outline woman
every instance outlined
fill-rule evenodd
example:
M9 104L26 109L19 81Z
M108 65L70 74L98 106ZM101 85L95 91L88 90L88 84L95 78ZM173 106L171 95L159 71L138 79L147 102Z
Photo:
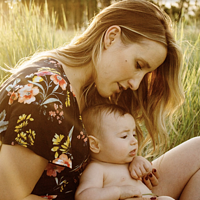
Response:
M74 199L74 193L78 183L78 179L88 158L88 150L87 137L81 119L81 113L84 107L104 101L115 103L128 107L138 121L145 124L149 137L139 139L141 146L150 139L155 150L165 142L166 136L165 118L173 113L182 101L183 95L180 85L180 65L181 55L170 31L166 16L156 7L152 4L143 0L130 0L117 3L107 8L97 15L91 24L83 34L64 47L36 55L17 69L9 79L5 81L1 88L1 101L0 108L2 145L0 155L0 200L16 199L33 200L45 198L61 200ZM171 151L153 162L153 166L160 172L159 185L152 189L156 194L169 196L182 199L196 199L200 196L199 191L194 189L199 185L199 176L200 158L198 154L200 139L195 138ZM154 186L157 179L153 177L151 182L146 182L149 187Z

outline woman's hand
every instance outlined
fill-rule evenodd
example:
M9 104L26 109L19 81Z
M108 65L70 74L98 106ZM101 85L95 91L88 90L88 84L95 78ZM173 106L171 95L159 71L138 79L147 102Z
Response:
M142 178L142 180L147 187L148 187L151 191L153 187L158 185L159 174L158 173L156 169L153 169L152 172L149 173Z

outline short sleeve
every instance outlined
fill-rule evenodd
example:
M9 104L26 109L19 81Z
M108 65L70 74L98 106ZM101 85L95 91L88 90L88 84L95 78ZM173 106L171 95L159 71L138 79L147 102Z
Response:
M13 76L3 85L1 93L3 99L0 105L1 116L4 116L3 121L6 125L2 130L3 138L3 143L11 145L18 144L30 149L37 154L45 158L50 162L67 167L70 169L77 168L85 160L88 155L87 137L84 131L76 99L69 81L63 71L60 64L53 60L42 60L35 63L29 67L18 72L18 75Z

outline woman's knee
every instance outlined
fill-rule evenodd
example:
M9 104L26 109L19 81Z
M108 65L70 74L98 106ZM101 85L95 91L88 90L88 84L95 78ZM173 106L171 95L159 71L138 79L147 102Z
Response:
M200 136L195 136L197 137L194 137L190 139L187 141L185 142L188 142L189 146L193 149L197 151L193 152L195 153L195 152L200 155L199 153L200 151L198 151L198 148L200 150Z

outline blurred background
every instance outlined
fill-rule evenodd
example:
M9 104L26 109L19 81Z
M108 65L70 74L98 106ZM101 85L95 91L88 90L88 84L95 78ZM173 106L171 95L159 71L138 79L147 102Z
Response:
M48 9L50 13L53 11L57 17L58 21L58 25L64 26L64 22L63 18L66 18L67 24L69 29L82 29L87 26L89 20L97 13L102 9L106 7L115 2L119 1L121 0L34 0L35 3L42 8L45 6L46 1L48 5ZM200 20L200 0L150 0L159 6L167 13L168 13L173 20L179 22L183 18L187 21L196 20ZM2 1L5 13L8 13L10 8L20 3L27 4L33 3L33 0L0 0Z

